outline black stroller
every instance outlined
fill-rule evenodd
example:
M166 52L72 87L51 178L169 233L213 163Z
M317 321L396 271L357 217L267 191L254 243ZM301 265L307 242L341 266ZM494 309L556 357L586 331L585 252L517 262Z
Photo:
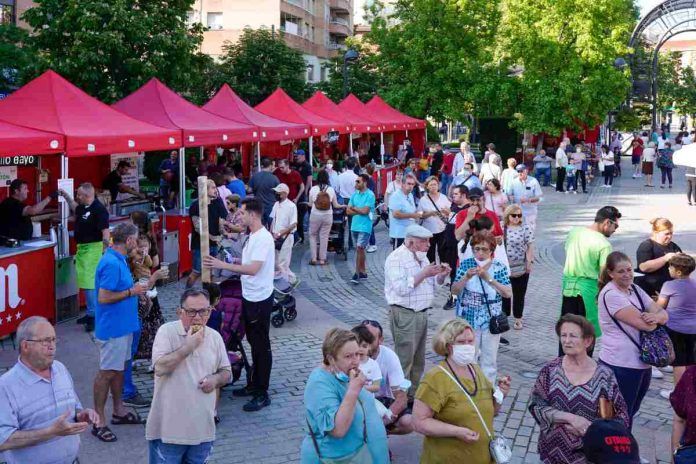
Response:
M327 251L334 252L338 255L342 255L344 260L347 261L348 257L348 250L345 241L345 235L347 228L347 214L345 213L345 209L333 209L333 220L330 232Z

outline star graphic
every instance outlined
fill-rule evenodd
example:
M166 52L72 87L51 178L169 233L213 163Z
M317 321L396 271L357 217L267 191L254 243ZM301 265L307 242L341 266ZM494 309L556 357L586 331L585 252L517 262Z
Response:
M8 323L12 321L12 316L10 315L9 314L6 318L6 320Z
M22 313L18 311L15 315L15 320L17 320L21 319Z

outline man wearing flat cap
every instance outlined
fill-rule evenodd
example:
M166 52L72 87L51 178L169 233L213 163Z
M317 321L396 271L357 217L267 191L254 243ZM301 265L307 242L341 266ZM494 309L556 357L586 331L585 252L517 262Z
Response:
M511 189L508 196L510 202L521 206L523 215L523 219L525 223L529 224L533 231L535 230L537 217L538 203L542 200L543 192L539 182L533 177L529 176L527 167L523 164L518 164L516 169L519 174L518 178L513 181Z
M404 243L393 251L388 257L385 263L385 295L390 311L390 325L394 341L395 351L399 359L405 375L412 383L408 396L412 400L424 370L427 329L427 311L431 308L436 287L443 285L450 272L450 266L445 263L437 264L428 262L427 253L432 233L420 225L412 224L406 228Z

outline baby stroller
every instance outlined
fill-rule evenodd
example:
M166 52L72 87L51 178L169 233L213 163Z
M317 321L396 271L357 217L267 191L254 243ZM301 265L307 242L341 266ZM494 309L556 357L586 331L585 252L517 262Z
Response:
M216 307L222 314L222 319L220 327L220 332L225 343L232 370L232 378L231 383L233 384L241 377L242 369L246 374L246 379L250 378L250 366L244 348L242 341L245 335L244 326L242 322L242 300L241 283L238 278L230 278L220 283L221 295L221 299Z
M296 305L296 301L292 294L296 287L292 285L283 277L277 277L274 281L273 304L273 310L271 318L271 324L277 328L281 327L285 321L291 321L295 319L297 315Z
M345 242L345 235L347 227L347 214L345 213L345 209L333 209L333 219L329 237L327 251L334 252L339 255L343 255L344 262L348 260L348 252Z

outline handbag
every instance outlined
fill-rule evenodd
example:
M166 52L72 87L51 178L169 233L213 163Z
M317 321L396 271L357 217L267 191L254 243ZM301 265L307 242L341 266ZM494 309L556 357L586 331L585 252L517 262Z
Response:
M449 376L451 380L457 384L472 405L478 416L489 439L489 448L490 456L496 464L506 464L510 462L512 457L512 452L508 443L504 437L493 435L484 420L478 408L466 390L457 378L456 378L446 369L439 365L438 366L445 374Z
M691 445L687 446L682 446L675 450L673 457L674 464L693 464L696 460L696 445Z
M675 358L675 354L673 345L666 330L663 326L658 326L654 331L640 331L640 337L638 343L631 337L617 320L609 313L606 302L606 292L603 297L605 309L615 324L638 349L640 353L640 360L646 364L657 367L664 367L671 364ZM645 306L634 284L632 284L632 289L638 298L641 308L641 312L645 312Z
M373 462L367 443L367 435L365 411L361 400L357 399L363 412L363 443L356 451L340 458L328 458L322 457L319 448L314 432L307 418L305 418L309 429L311 438L320 463L325 464L372 464Z
M480 276L478 276L482 288L484 292L484 298L488 312L490 317L489 326L489 330L491 334L501 334L506 332L510 330L509 320L507 315L503 313L493 316L490 309L490 305L488 301L487 293L484 287L483 282Z
M451 219L457 214L453 212L449 219L444 216L437 205L428 193L428 198L435 208L438 216L445 225L444 235L443 236L444 246L449 249L455 248L456 249L458 241L456 240L455 233L455 225L450 223Z
M276 239L274 241L275 250L280 251L287 238L287 236L283 237Z

